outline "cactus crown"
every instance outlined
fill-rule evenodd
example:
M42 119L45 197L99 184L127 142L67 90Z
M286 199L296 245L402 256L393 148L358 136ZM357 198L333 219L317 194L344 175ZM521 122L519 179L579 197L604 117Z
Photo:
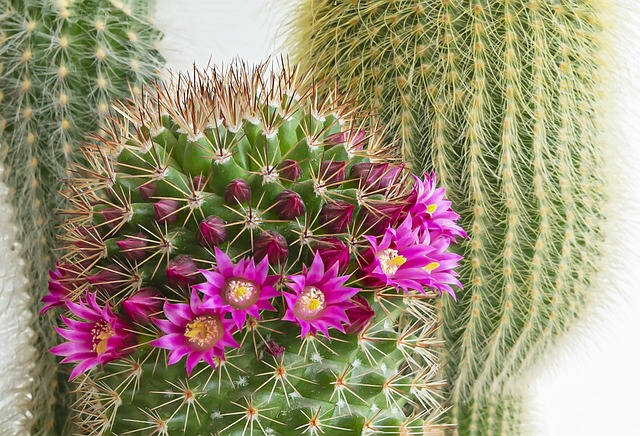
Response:
M458 218L431 177L411 178L403 166L392 162L378 133L353 109L348 98L331 91L321 96L311 74L281 62L273 69L266 63L253 68L238 62L227 68L178 74L117 106L108 129L83 148L84 164L73 164L66 194L72 205L65 213L63 242L66 249L53 273L44 311L66 305L69 317L62 318L68 329L57 329L67 341L51 351L78 363L72 373L78 392L78 422L85 432L103 434L150 430L164 435L173 429L191 434L205 431L223 434L318 434L333 430L355 435L388 432L420 435L441 411L438 393L435 323L431 302L438 290L453 293L458 256L445 250L463 231L455 223Z

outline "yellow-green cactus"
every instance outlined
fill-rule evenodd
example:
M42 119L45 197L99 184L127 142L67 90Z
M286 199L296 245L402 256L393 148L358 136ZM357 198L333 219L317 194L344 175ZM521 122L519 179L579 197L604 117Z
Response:
M398 150L419 170L434 170L460 210L471 239L459 246L467 261L462 275L465 288L457 303L443 307L451 415L461 434L518 434L520 392L516 386L524 371L543 356L546 349L579 318L594 291L593 278L598 268L606 192L600 145L597 140L599 67L598 56L602 46L601 0L464 0L362 1L302 0L297 10L290 38L294 58L303 64L316 64L321 79L338 79L340 85L356 91L363 105L377 111L393 137L401 137Z
M47 272L53 263L52 244L55 234L54 208L64 208L65 201L58 193L63 178L68 176L65 167L85 135L97 129L107 113L112 98L128 95L130 85L135 90L139 89L137 84L155 76L161 61L154 45L160 36L146 21L131 14L131 9L120 2L104 0L0 0L0 157L5 169L2 179L12 190L23 250L21 255L28 263L31 299L38 301L47 290ZM38 366L34 375L33 413L36 433L52 434L57 373L55 363L46 353L55 338L50 319L38 323L36 329L41 356L36 359ZM147 1L136 1L132 11L144 13Z

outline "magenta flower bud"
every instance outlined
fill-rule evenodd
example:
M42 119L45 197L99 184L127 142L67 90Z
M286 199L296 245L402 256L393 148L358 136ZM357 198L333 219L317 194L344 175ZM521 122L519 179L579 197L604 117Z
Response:
M179 205L178 201L169 199L157 201L154 205L155 217L158 222L162 222L173 223L177 220L178 216L177 210Z
M355 131L349 131L339 132L329 136L325 140L325 145L332 146L344 144L348 144L350 149L361 149L363 145L365 139L366 133L364 130L357 130Z
M149 201L155 194L156 190L156 186L155 182L152 182L141 185L139 188L140 193L142 198L145 200Z
M115 241L124 256L131 260L138 261L143 260L149 255L147 248L149 244L149 240L146 240L147 235L143 233L139 233L119 241Z
M318 177L325 183L340 183L345 180L346 176L346 162L342 161L323 161L320 166Z
M74 246L86 257L89 257L97 252L104 252L104 244L99 234L95 228L82 226L75 229L75 236L79 237L73 241Z
M298 162L289 159L285 159L279 164L278 169L278 173L280 178L293 182L299 179L302 175L302 171Z
M339 267L339 271L342 272L346 270L350 262L350 254L349 249L340 239L333 237L324 237L316 240L313 245L313 249L319 254L322 259L324 264L330 267L337 263Z
M212 215L205 219L200 223L198 228L197 239L200 245L205 246L218 246L227 240L227 233L224 220L218 216Z
M150 324L150 318L160 313L161 313L164 299L160 293L154 288L149 287L140 289L141 290L120 304L124 312L134 321L140 324Z
M374 191L386 188L397 180L404 166L393 166L386 163L357 163L351 169L350 174L350 178L359 181L360 186L370 191Z
M116 264L113 264L106 267L100 267L101 269L99 272L87 277L87 281L96 288L100 289L109 293L113 293L125 287L130 282L130 278L124 270L123 268Z
M270 264L281 264L285 263L288 257L288 244L285 238L279 233L275 231L264 231L254 239L254 255L257 261L261 260L265 257L267 257Z
M265 347L265 351L270 355L276 358L276 359L285 352L285 348L276 342L272 340L270 340L266 342Z
M251 190L249 184L243 179L234 179L225 187L224 194L224 199L226 203L231 205L244 204L250 202L251 198Z
M193 185L195 190L198 191L203 191L206 186L206 177L199 175L193 177Z
M306 209L303 199L298 193L290 190L283 190L274 198L274 212L282 219L291 220L301 216L305 213Z
M166 268L165 272L168 280L174 284L180 286L184 286L194 284L199 281L200 275L198 266L191 256L187 255L178 255L170 260Z
M125 211L119 208L115 207L104 209L101 213L106 223L110 228L114 228L120 224L124 219L125 215Z
M381 234L390 226L394 226L400 218L404 208L404 203L382 203L380 204L376 204L372 209L362 209L362 219L364 232L368 234Z
M346 310L346 314L349 320L348 324L344 327L347 334L353 334L358 333L364 329L374 315L375 313L365 298L359 295L355 295L351 300L355 307Z
M350 203L340 200L336 200L332 202L328 202L323 206L319 216L320 221L325 229L330 232L336 233L340 233L345 231L352 220L355 207Z

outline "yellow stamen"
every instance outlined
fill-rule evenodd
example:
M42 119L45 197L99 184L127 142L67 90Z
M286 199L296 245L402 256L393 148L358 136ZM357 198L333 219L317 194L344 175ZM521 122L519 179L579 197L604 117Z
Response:
M437 204L429 204L431 205L427 205L426 208L427 213L432 214L436 211L437 207Z
M107 351L108 339L112 337L114 334L113 330L110 324L104 322L100 324L96 324L92 331L93 337L93 351L99 356Z
M390 264L399 267L405 264L407 260L406 257L402 256L403 255L399 255L392 258L387 262Z
M212 347L222 338L224 333L222 324L219 317L206 315L197 317L185 327L184 336L188 338L190 343L198 350L206 350Z
M423 270L429 273L430 273L441 265L437 262L432 262L423 267Z

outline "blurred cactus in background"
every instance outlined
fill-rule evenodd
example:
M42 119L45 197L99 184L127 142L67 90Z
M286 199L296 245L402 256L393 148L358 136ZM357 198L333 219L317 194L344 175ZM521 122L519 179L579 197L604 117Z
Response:
M401 138L397 152L408 159L416 171L434 170L463 217L463 225L472 238L460 245L466 261L460 276L465 289L456 304L445 304L446 376L450 382L451 420L462 434L521 434L521 382L525 371L542 358L547 348L579 318L597 289L593 281L601 262L602 225L606 217L606 184L604 180L602 146L598 141L599 57L602 47L604 2L600 0L470 0L360 1L301 0L290 34L293 58L305 65L315 64L320 79L337 79L339 84L358 93L360 103L378 112L391 137Z
M39 300L47 290L47 272L53 263L52 244L56 233L53 213L56 208L64 207L65 201L58 193L63 179L69 175L65 169L86 134L96 130L108 114L111 98L128 95L130 85L135 92L139 90L138 83L155 77L162 60L154 46L161 35L146 22L148 1L135 1L129 6L120 2L105 0L0 0L0 157L5 169L2 180L12 189L22 248L21 256L27 261L26 271L30 280L28 291L33 301ZM36 358L38 366L34 372L32 411L35 419L34 433L52 434L57 373L55 361L46 352L56 337L48 318L35 325L40 355Z

